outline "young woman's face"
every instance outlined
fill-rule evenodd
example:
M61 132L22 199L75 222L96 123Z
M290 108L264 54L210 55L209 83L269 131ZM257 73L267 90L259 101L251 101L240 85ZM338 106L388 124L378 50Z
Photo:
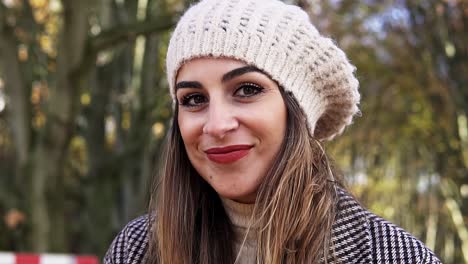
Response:
M256 192L277 154L279 150L285 135L287 114L286 108L278 86L275 82L257 69L237 60L227 59L200 58L189 61L179 71L176 82L176 95L178 103L178 122L186 150L191 163L198 172L214 189L220 196L249 204L255 201Z

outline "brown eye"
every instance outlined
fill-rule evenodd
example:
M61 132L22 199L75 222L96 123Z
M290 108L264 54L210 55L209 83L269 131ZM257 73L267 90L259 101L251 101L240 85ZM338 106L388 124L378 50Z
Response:
M188 107L195 107L200 106L207 102L208 100L203 94L195 93L193 94L191 94L183 96L182 101L181 99L180 105Z
M249 97L254 96L262 92L264 88L263 88L258 85L251 83L247 83L240 85L240 87L235 91L235 95L241 97Z

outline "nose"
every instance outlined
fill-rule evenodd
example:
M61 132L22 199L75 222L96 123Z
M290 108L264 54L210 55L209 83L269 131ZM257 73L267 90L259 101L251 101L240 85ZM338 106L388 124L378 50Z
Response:
M239 127L239 123L235 115L235 111L230 107L228 103L224 102L215 102L214 100L210 100L207 118L205 123L203 127L203 133L214 137L220 139L224 138L225 135Z

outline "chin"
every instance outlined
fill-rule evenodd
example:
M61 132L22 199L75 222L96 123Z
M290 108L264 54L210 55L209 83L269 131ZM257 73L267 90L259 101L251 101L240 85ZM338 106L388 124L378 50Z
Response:
M220 191L222 190L219 191L215 189L219 196L220 196L224 198L232 200L237 202L249 204L251 203L255 203L256 193L254 192L241 192L243 193L236 192L232 192L232 190Z

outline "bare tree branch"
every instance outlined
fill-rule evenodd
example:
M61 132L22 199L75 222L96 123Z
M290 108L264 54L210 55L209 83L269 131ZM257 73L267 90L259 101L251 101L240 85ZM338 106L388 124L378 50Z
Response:
M161 17L159 19L143 21L144 22L138 22L134 24L119 26L113 28L102 32L96 36L89 38L86 54L78 68L77 67L73 73L73 78L78 81L82 76L86 75L86 73L96 61L96 57L99 52L133 40L140 35L145 36L166 31L172 28L177 20L177 18Z
M168 19L161 18L157 20L151 20L123 26L116 27L103 32L96 36L90 39L91 47L94 52L98 52L103 50L117 45L130 40L134 40L137 36L142 35L146 36L151 34L160 32L165 31L173 27L175 23L173 19L168 18Z

